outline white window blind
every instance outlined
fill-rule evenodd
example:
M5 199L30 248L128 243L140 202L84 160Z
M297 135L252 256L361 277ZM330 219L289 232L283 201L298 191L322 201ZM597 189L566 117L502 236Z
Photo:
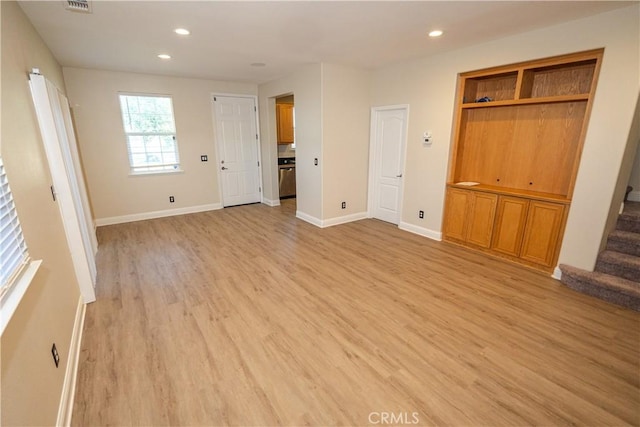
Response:
M17 276L27 264L29 260L27 249L13 200L3 163L0 157L0 299L4 297L10 290Z
M179 157L171 97L151 95L130 95L120 94L120 102L131 171L133 173L168 172L179 170Z

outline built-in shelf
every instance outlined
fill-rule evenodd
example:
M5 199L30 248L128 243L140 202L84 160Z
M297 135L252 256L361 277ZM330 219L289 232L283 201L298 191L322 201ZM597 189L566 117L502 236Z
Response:
M553 270L559 252L574 185L603 50L590 51L463 73L459 77L454 144L447 187L443 229L444 239L547 271ZM477 182L474 186L455 184L461 182Z
M465 185L461 185L454 183L449 183L448 186L454 188L458 188L467 190L487 192L500 195L515 196L524 198L533 199L552 202L555 203L570 204L571 200L565 196L556 194L525 190L495 186L484 184L480 184L472 186Z
M507 106L528 105L542 104L559 103L572 102L589 101L589 94L580 94L578 95L572 95L556 96L533 98L529 98L510 100L483 102L465 103L460 106L464 109Z

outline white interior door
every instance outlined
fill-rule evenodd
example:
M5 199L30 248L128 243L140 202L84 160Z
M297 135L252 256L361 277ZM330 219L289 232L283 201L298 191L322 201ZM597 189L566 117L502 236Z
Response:
M370 198L369 205L371 217L395 224L399 224L401 215L403 173L404 165L408 111L407 107L385 107L372 109L371 140L370 181Z
M222 202L224 207L261 202L261 179L259 159L259 143L257 131L256 108L255 98L249 97L216 96L214 98L214 109L215 113L219 175L221 184Z
M51 173L56 198L61 214L77 280L85 303L95 301L96 269L93 244L95 237L93 222L88 211L88 201L80 168L75 167L79 164L74 138L69 138L73 133L67 100L56 87L39 74L30 74L30 84L35 108Z

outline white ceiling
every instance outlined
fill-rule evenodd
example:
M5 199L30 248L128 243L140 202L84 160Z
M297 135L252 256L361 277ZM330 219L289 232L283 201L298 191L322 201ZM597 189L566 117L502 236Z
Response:
M60 63L65 66L260 83L280 77L307 63L327 62L373 68L408 59L425 56L583 17L630 5L635 2L597 1L355 1L347 2L321 1L92 1L92 14L66 11L62 0L47 1L20 1L21 6ZM427 38L427 33L436 27L446 32L438 39ZM191 36L181 37L172 32L179 27L190 29ZM158 53L169 53L173 58L168 61L156 58ZM256 62L266 63L266 67L251 67Z

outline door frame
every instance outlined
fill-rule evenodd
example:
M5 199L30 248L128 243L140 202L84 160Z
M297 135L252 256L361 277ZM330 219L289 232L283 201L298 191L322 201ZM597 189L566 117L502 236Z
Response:
M370 129L369 162L369 172L367 214L367 218L373 218L375 196L376 178L378 170L377 161L381 155L376 133L377 123L381 112L392 110L403 110L405 115L404 136L402 143L402 158L401 160L403 175L400 181L400 196L398 210L398 227L402 222L402 214L404 198L404 188L406 163L408 132L409 116L409 104L397 104L371 108Z
M70 150L70 141L61 141L60 138L67 138L67 134L58 133L59 128L55 124L64 117L56 117L50 96L49 87L56 91L56 101L62 110L57 97L60 90L43 76L39 74L31 73L29 79L33 102L51 175L55 197L60 211L76 277L84 304L96 301L95 287L97 278L92 274L96 271L93 249L86 246L92 239L84 234L81 222L88 218L81 201L74 196L74 188L78 190L78 182L73 183L72 178L79 181L81 171L75 171L73 161L66 163L65 158L73 160ZM96 232L93 227L85 231L90 234ZM79 218L79 212L86 218ZM68 172L68 167L73 173Z
M214 98L219 97L248 98L253 100L255 109L255 122L257 137L256 141L257 147L257 156L259 160L258 170L260 191L260 203L264 203L264 189L262 171L263 162L261 150L261 139L259 123L258 95L239 94L212 92L210 100L211 102L212 114L213 136L214 150L216 157L215 161L216 165L216 173L218 184L218 188L221 208L224 208L221 170L219 166L218 159L220 158L219 147L217 139L217 121L215 109Z

